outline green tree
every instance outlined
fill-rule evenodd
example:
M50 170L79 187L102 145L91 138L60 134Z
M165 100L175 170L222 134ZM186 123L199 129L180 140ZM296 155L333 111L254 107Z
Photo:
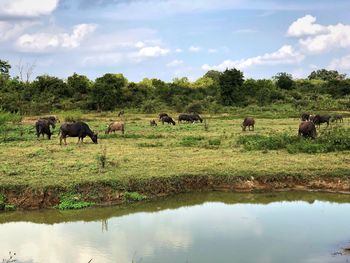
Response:
M242 85L244 82L244 77L243 73L239 70L238 70L234 68L232 69L226 69L220 76L220 92L221 100L224 105L228 105L239 104L243 103L244 97L241 93L241 89Z
M309 80L311 80L315 79L327 81L336 80L343 80L346 78L346 74L341 74L337 71L336 70L332 70L320 69L321 70L313 71L312 71L310 75L308 77Z
M281 89L288 90L289 90L293 89L294 85L294 81L293 80L292 75L284 72L279 72L281 73L278 73L273 77L276 82L276 86Z
M115 74L107 73L101 77L96 79L95 83L91 92L92 101L95 105L97 110L110 110L114 108L121 103L122 99L122 89L127 83L127 79L121 74Z
M9 76L9 70L11 69L11 65L7 62L9 61L0 60L0 74L4 76Z
M74 95L80 98L89 92L91 86L91 82L86 76L77 74L78 73L74 73L73 75L68 77L67 82L68 87Z

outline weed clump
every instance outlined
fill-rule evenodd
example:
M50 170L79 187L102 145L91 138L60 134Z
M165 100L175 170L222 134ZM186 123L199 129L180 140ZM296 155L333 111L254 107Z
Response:
M82 115L83 115L81 111L75 110L77 111L67 111L63 113L62 114L64 121L69 122L74 122L81 121L82 119Z
M89 202L82 200L81 195L78 194L68 193L60 196L60 203L54 208L57 208L61 210L80 209L89 207L95 204L93 202Z
M147 198L146 196L141 194L137 192L126 192L125 191L124 196L126 200L135 201L141 201L146 199Z

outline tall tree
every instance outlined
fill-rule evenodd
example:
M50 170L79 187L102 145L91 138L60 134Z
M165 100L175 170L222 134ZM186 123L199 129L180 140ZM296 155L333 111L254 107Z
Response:
M92 90L91 97L92 95L92 100L98 110L110 110L114 108L121 103L122 99L122 88L126 86L128 80L121 74L115 74L107 73L101 77L96 79L95 84Z
M336 70L332 70L320 69L321 70L313 71L312 71L310 75L308 77L309 80L316 79L327 81L336 80L343 80L346 78L346 74L341 74L337 71Z
M9 74L9 70L11 69L11 65L7 62L9 61L0 60L0 74L6 76L10 75Z
M243 73L239 70L238 70L234 68L232 69L227 69L221 74L219 79L220 83L220 92L222 103L225 105L233 105L237 103L238 104L242 103L244 99L244 97L240 91L241 91L242 84L244 83L244 77Z
M285 72L279 72L281 73L277 73L273 78L274 78L276 82L276 86L281 89L288 90L289 90L293 89L294 85L294 81L293 80L292 75Z

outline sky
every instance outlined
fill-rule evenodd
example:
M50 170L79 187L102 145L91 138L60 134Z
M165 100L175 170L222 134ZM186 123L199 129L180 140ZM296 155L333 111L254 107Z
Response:
M279 72L289 72L296 78L306 77L311 71L322 68L333 69L350 75L350 1L346 0L292 0L183 0L0 0L0 59L9 61L12 66L11 75L18 75L18 66L28 67L35 63L33 78L38 75L47 74L66 78L74 73L83 74L93 79L107 73L123 73L130 81L139 81L146 77L169 81L176 77L188 77L191 81L201 77L209 70L223 70L234 67L243 71L246 78L270 78Z

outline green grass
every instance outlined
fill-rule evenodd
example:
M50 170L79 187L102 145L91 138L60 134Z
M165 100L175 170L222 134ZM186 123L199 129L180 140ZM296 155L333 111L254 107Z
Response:
M28 187L34 189L78 187L82 185L107 185L125 191L131 182L143 182L151 179L209 175L223 178L233 176L278 176L282 175L311 176L350 176L350 153L347 147L349 140L346 130L350 128L349 121L346 117L343 124L332 124L332 129L321 126L319 137L315 142L296 137L300 120L291 118L280 119L256 118L255 131L242 132L241 128L242 118L230 113L211 115L204 115L210 125L209 131L205 131L204 123L167 125L149 126L149 120L157 118L157 114L125 114L123 120L126 124L125 135L119 133L107 135L103 134L108 123L118 119L115 112L109 113L90 113L82 116L94 132L99 132L99 144L93 144L89 137L85 138L84 143L77 145L77 138L67 138L67 146L60 146L56 128L51 140L41 137L37 140L33 126L37 116L25 117L21 125L9 125L8 136L11 140L3 140L0 133L0 189L18 189L18 187ZM332 145L333 149L321 150L319 145ZM107 153L105 157L101 152L101 148L105 147ZM170 113L171 116L176 117L176 113ZM62 121L62 115L56 113ZM105 167L100 169L104 161Z

